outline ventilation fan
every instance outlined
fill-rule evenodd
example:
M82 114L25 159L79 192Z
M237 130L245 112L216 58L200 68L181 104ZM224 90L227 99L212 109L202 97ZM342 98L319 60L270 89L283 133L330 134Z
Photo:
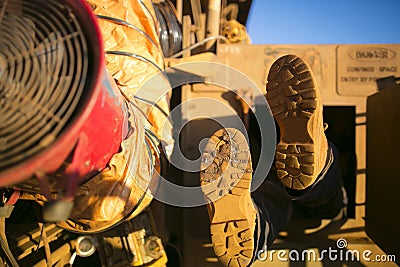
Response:
M125 134L124 125L126 126L125 103L122 97L112 84L105 70L103 46L97 21L86 1L76 0L55 1L51 0L0 0L0 187L25 182L28 178L37 177L38 186L32 185L33 190L41 189L42 193L64 190L66 198L72 196L79 182L104 168L111 157L117 152Z

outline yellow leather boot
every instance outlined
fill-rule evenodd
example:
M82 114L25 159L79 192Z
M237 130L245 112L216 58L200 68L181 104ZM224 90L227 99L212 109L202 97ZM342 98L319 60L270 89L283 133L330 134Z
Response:
M256 211L251 198L250 192L250 188L252 176L252 165L249 146L245 138L241 132L235 129L228 128L217 131L209 140L203 152L202 157L201 172L200 176L202 189L208 203L207 207L210 219L210 224L211 238L215 253L218 257L223 266L236 267L241 267L248 266L252 259L255 248L254 245L254 234L256 222Z
M287 55L280 58L274 62L269 71L266 98L280 129L280 141L276 148L276 160L277 176L284 185L289 188L299 190L307 188L315 181L325 165L327 156L328 144L324 131L322 107L319 91L317 90L314 77L310 68L303 60L296 56L292 55Z

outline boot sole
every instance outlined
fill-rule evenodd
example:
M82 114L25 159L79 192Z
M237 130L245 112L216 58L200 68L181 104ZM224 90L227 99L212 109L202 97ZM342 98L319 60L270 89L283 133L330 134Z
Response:
M211 238L214 250L220 261L224 266L235 267L241 267L248 266L252 259L254 251L254 235L256 215L256 211L251 200L250 189L252 175L251 158L248 144L242 133L234 129L223 129L216 132L210 139L202 155L202 171L200 174L202 189L205 196L209 203L207 206L210 218L210 226ZM206 166L212 159L212 163L206 167Z
M276 148L276 161L277 175L281 182L288 188L300 190L305 188L312 184L316 179L315 168L315 148L313 132L308 128L308 124L315 112L317 107L317 94L312 73L306 63L298 57L292 55L288 55L278 59L272 65L268 76L267 91L266 98L271 108L274 117L279 125L281 132L280 142Z

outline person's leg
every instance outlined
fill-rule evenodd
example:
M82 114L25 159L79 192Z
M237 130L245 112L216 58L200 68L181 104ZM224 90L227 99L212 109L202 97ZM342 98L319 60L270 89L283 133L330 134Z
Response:
M250 195L250 188L252 176L252 165L249 147L244 135L240 131L233 129L221 129L214 134L209 140L202 154L201 167L202 171L200 175L202 189L208 203L207 207L210 219L210 225L211 237L214 250L220 261L224 266L241 267L248 266L253 257L255 245L254 238L254 233L256 225L256 218L257 212Z
M338 152L335 146L329 142L329 147L326 165L314 183L306 189L299 191L288 189L283 190L287 196L287 198L296 201L307 208L307 214L314 217L331 219L334 218L339 219L345 217L345 209L347 205L347 197L345 189L344 189L339 167Z
M256 190L252 195L253 201L257 210L257 223L256 230L254 234L254 237L256 241L254 260L262 258L265 254L264 254L271 245L280 232L287 226L292 214L292 201L287 196L284 188L277 178L274 170L271 170L266 180L259 189Z
M239 267L248 266L257 259L262 259L266 251L271 245L278 234L287 224L291 216L293 199L317 212L322 216L331 218L337 214L344 205L344 199L338 167L337 153L332 145L329 150L326 164L315 182L306 189L302 190L292 190L285 187L277 177L275 167L271 170L265 182L256 192L250 194L251 174L251 159L247 143L243 135L238 130L228 129L216 132L207 144L202 156L202 167L201 180L204 193L209 202L208 207L210 218L210 226L212 243L216 254L224 266Z
M286 56L279 59L272 65L268 78L267 99L280 128L280 141L276 150L276 169L270 171L269 177L255 193L250 194L251 172L251 159L247 142L239 131L232 129L218 131L211 139L202 156L203 168L201 175L202 185L214 185L211 189L203 190L209 201L208 208L210 217L212 241L215 252L224 266L249 266L257 257L259 252L264 252L287 223L291 215L292 200L296 201L319 212L331 217L343 207L345 202L338 165L337 154L333 145L329 144L325 136L322 115L322 107L311 71L301 59L295 56Z
M245 138L241 132L235 129L223 129L216 132L209 140L202 154L202 171L200 175L202 188L208 203L208 210L210 218L210 227L212 243L216 254L223 265L233 267L242 267L250 265L257 257L258 252L263 252L283 227L287 224L290 214L291 203L287 198L280 183L271 179L265 182L260 190L251 195L250 189L252 174L252 165L249 146Z
M304 190L297 190L289 189L279 182L276 173L276 169L273 167L270 172L267 179L263 184L256 192L252 194L253 200L257 210L257 224L255 234L255 238L257 241L256 252L265 252L272 244L274 240L285 227L291 218L293 205L294 200L306 208L306 214L315 218L340 219L345 215L345 210L347 202L346 192L343 187L340 173L338 157L338 152L333 144L329 142L329 147L328 154L325 166L314 183Z
M292 55L287 55L276 60L269 69L266 97L277 123L280 137L276 150L275 168L271 169L268 178L261 188L253 196L258 212L258 222L269 232L263 236L264 231L259 227L256 237L258 241L258 247L263 249L271 245L276 236L286 225L291 215L292 202L296 201L307 208L308 214L320 218L339 218L347 203L347 198L342 183L339 166L338 153L334 145L328 141L325 135L321 99L310 67L299 57Z
M266 92L266 98L279 127L280 133L280 139L276 149L276 161L277 175L280 180L286 187L298 190L302 190L313 184L324 167L326 161L328 149L328 142L324 133L324 129L322 111L322 106L318 91L315 84L313 75L310 68L303 60L296 56L292 55L288 55L280 58L273 63L271 67L267 79Z
M341 177L338 162L338 153L333 144L328 141L325 135L320 94L317 88L313 74L309 66L299 57L292 55L288 55L280 58L274 62L270 69L266 88L267 92L266 97L280 130L280 141L276 149L276 160L277 176L285 187L285 193L289 199L297 201L301 204L312 209L315 214L324 217L331 217L337 214L347 201L342 185Z

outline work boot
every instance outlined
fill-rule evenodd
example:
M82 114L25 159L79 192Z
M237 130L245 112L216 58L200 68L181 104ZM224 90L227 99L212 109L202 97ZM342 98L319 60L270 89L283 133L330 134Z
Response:
M203 192L208 202L207 206L210 219L210 225L211 237L214 250L220 261L224 266L235 267L241 267L248 266L252 260L255 248L254 239L254 233L256 222L256 210L253 204L250 193L250 188L252 176L252 165L249 146L244 136L240 131L233 129L221 129L214 134L209 140L202 154L201 172L200 177Z
M280 141L276 148L276 160L277 176L284 185L290 189L301 190L306 188L315 182L318 176L325 166L328 148L328 143L324 132L324 128L322 110L322 106L319 92L316 88L315 80L310 68L303 60L296 56L292 55L286 55L275 61L271 67L269 73L268 78L266 98L272 111L273 115L279 126L280 132Z

